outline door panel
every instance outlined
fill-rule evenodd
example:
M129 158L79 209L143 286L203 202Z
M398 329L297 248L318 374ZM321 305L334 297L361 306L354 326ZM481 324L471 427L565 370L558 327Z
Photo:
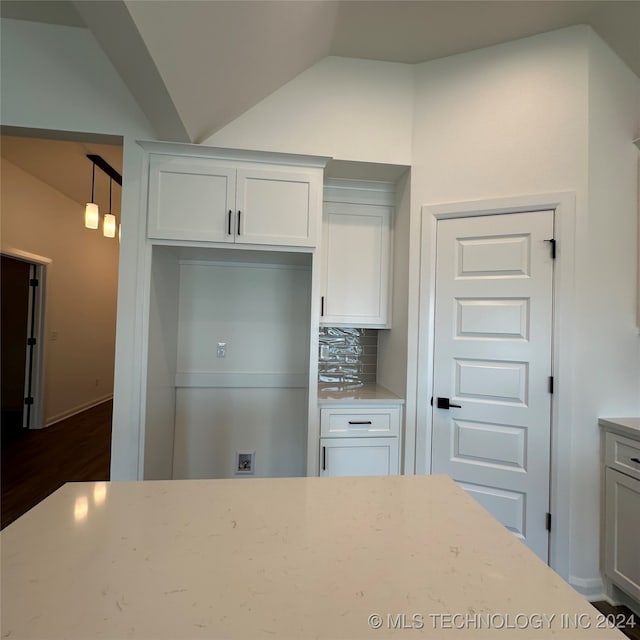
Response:
M0 324L1 332L0 348L1 356L1 391L0 395L2 408L1 422L2 426L2 435L6 437L22 429L25 398L26 357L29 317L29 292L30 263L2 255L0 272L1 276L1 320Z
M312 186L308 175L295 172L239 169L237 176L237 194L236 205L240 215L236 242L266 244L279 244L297 246L314 246L316 242L315 229L311 216Z
M234 242L234 227L229 215L235 205L236 171L228 166L215 160L204 159L197 162L183 158L166 158L162 156L151 156L149 177L148 236L154 238Z
M450 475L541 557L548 561L548 536L546 521L549 499L550 431L551 398L548 381L551 371L552 287L553 265L547 240L553 237L553 211L538 212L439 220L437 233L434 377L433 396L450 398L451 409L433 408L432 471Z

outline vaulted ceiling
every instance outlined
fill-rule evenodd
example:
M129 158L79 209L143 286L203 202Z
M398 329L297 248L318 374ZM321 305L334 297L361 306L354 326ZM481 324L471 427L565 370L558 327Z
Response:
M589 24L614 49L636 74L640 76L640 1L520 0L495 1L379 0L83 0L72 2L3 0L0 4L3 17L89 27L162 139L200 142L324 57L334 55L407 63L422 62L576 24Z

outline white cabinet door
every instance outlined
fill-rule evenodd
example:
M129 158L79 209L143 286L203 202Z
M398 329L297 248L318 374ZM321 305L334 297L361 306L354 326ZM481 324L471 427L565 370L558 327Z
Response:
M606 478L605 513L605 573L613 582L634 598L640 600L640 481L607 467L605 474Z
M391 226L392 210L387 206L334 203L326 203L324 210L323 233L323 276L322 291L323 295L321 325L389 328L391 324L389 315Z
M149 158L148 237L153 238L180 240L196 240L222 242L234 242L233 218L235 214L236 170L217 160L153 155Z
M310 177L308 173L282 170L239 169L237 175L237 191L236 208L238 212L238 220L236 226L236 242L296 246L315 246L317 240L316 217L312 215L313 202L318 198L319 187Z
M393 475L398 474L399 470L398 455L398 438L359 438L321 438L320 443L320 476L360 476Z

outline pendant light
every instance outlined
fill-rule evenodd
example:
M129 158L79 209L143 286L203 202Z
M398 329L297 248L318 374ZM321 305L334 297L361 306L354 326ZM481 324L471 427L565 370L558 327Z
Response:
M116 219L115 215L111 213L112 197L112 179L110 176L109 201L109 212L104 215L103 224L103 234L105 237L114 238L116 234Z
M95 163L93 163L92 176L91 202L86 203L84 221L86 228L93 229L97 229L99 225L99 210L98 206L94 201L95 170Z

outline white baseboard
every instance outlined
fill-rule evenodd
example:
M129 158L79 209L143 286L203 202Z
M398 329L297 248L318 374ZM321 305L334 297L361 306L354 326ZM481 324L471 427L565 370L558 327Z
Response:
M78 406L45 419L43 427L46 428L56 423L107 401L113 399L113 394L111 393Z
M613 606L618 606L622 605L625 606L635 613L640 618L640 603L623 591L614 585L611 585L611 590L603 599Z
M585 579L574 576L569 576L569 583L574 589L588 600L593 601L604 600L606 597L606 589L602 578L597 578Z

